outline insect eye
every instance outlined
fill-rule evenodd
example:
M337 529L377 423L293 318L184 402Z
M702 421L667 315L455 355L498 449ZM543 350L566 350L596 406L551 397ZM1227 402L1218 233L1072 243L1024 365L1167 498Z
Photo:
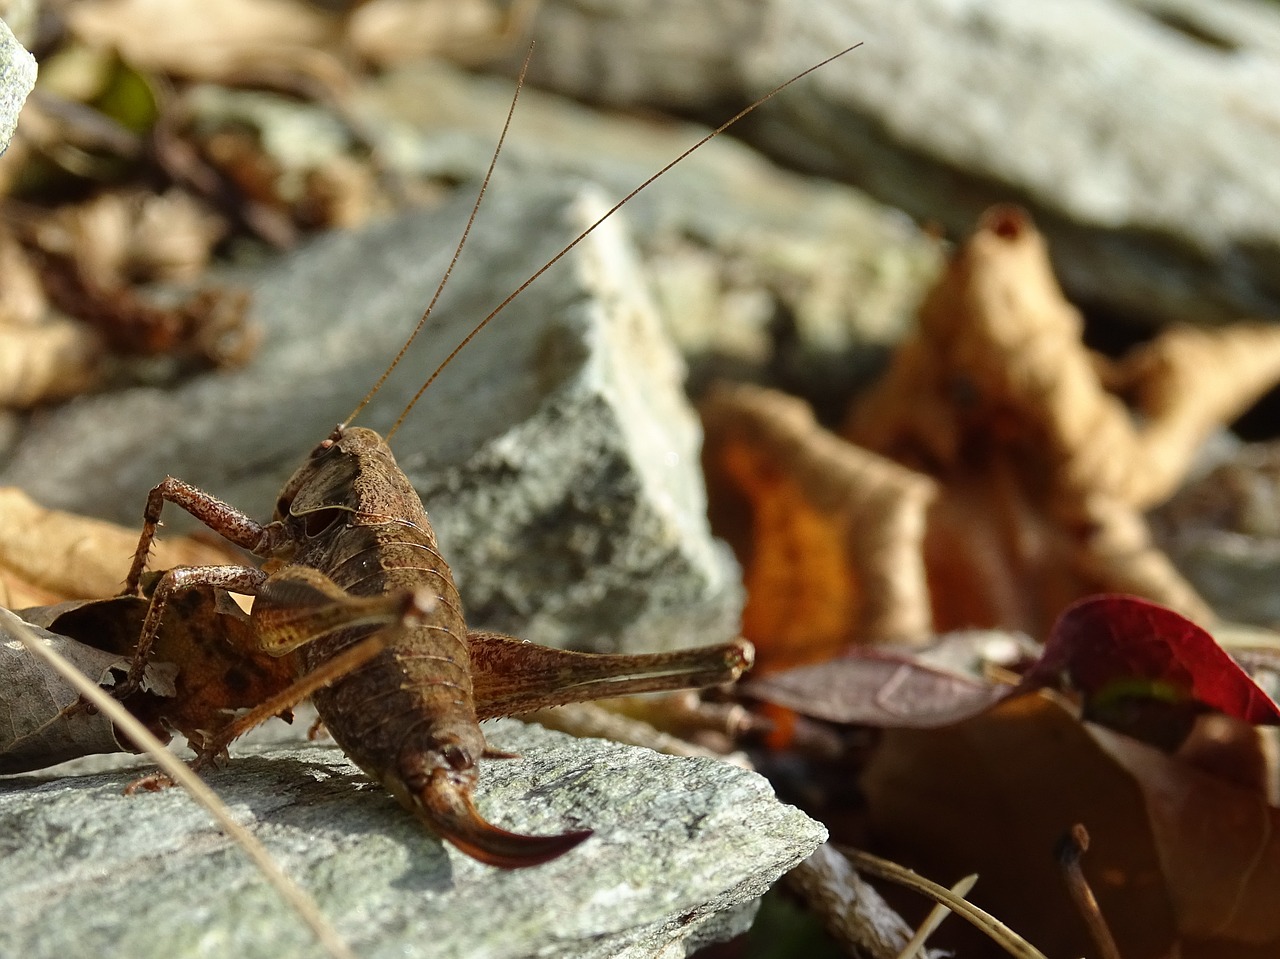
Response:
M288 517L292 501L292 497L286 497L282 496L277 502L275 507L276 515L283 519Z
M342 511L335 508L326 508L307 513L304 520L304 531L307 536L312 537L319 535L332 526L338 519Z
M442 751L442 755L446 763L454 770L461 770L472 767L473 763L470 758L462 748L455 744L449 744Z

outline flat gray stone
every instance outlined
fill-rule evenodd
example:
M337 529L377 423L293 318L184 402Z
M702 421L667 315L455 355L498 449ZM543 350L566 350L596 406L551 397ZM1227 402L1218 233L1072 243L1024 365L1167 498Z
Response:
M706 112L716 104L748 101L846 45L865 44L762 107L741 134L788 163L846 180L923 220L966 234L985 205L1004 200L1027 204L1048 237L1056 268L1073 297L1142 319L1208 322L1280 310L1280 169L1266 159L1280 154L1280 11L1272 4L1225 0L904 0L753 0L749 3L708 3L698 16L678 17L673 0L604 3L545 0L532 27L544 56L534 56L534 81L589 100ZM717 17L736 7L723 29Z
M507 631L544 644L599 648L660 648L716 642L736 634L742 594L737 570L726 548L709 537L699 464L700 429L682 394L683 365L661 329L620 221L612 221L533 287L460 355L411 415L393 442L400 463L422 494L474 625ZM148 489L168 473L181 477L258 517L269 518L280 486L307 453L345 418L391 357L430 297L464 222L471 197L457 197L437 212L405 216L356 234L334 234L245 279L254 287L253 315L267 330L260 355L243 371L203 376L172 390L138 388L76 402L33 421L0 472L0 483L20 485L44 504L136 524ZM496 183L431 326L358 423L385 431L434 366L486 313L604 208L597 192L581 183L541 177ZM179 510L169 509L165 523L187 529Z
M18 116L25 99L34 86L36 77L36 63L30 53L20 44L4 21L0 19L0 153L4 152L16 128Z
M678 759L598 740L578 740L511 720L485 726L491 742L524 758L485 763L476 802L486 816L508 828L536 833L590 827L596 834L566 856L538 868L507 872L480 865L447 847L355 769L336 748L310 744L238 757L206 778L291 875L315 897L323 911L361 957L459 957L677 957L744 930L754 911L753 903L777 877L808 855L826 837L823 827L775 799L768 783L756 774L713 760ZM0 891L0 921L8 954L51 959L102 955L176 957L219 955L276 959L317 955L317 947L301 924L200 808L178 790L126 797L120 791L136 772L41 780L34 776L0 779L0 850L7 870Z

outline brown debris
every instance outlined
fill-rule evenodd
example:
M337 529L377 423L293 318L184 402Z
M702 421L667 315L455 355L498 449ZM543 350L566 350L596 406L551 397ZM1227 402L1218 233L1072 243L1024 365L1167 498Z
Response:
M912 930L829 842L819 846L814 853L785 876L784 883L816 913L829 933L852 955L865 955L874 959L896 959L912 936Z
M321 63L332 56L321 48L336 41L337 22L310 5L289 0L221 0L217 4L195 0L90 0L67 7L66 16L69 29L86 44L114 49L135 66L181 77L217 81L233 77L254 65L288 66L295 69L330 69Z
M932 632L921 545L926 507L937 491L933 481L840 440L817 425L804 402L748 385L715 387L700 406L707 436L703 460L711 493L713 530L730 541L744 567L748 592L743 634L758 643L760 669L780 668L829 658L844 644L891 639L921 640Z
M1280 939L1273 894L1280 880L1280 816L1256 782L1234 781L1204 770L1209 739L1249 766L1260 750L1257 733L1245 726L1228 743L1215 731L1193 735L1195 755L1169 755L1121 734L1083 722L1056 697L1042 694L1007 700L981 716L939 730L889 730L861 780L872 811L873 833L898 856L928 873L970 868L983 876L972 899L1054 954L1091 954L1096 951L1086 924L1071 902L1052 853L1065 827L1083 822L1091 836L1090 851L1080 865L1125 959L1154 959L1172 954L1248 959L1273 953Z
M77 395L93 388L99 383L105 347L101 336L83 325L67 321L56 321L36 326L0 326L0 406L21 409Z

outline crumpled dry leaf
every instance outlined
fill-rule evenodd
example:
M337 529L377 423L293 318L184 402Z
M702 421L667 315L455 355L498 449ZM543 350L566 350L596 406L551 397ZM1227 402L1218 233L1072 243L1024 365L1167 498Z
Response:
M225 727L237 710L256 706L293 683L295 664L291 657L271 657L257 647L247 614L222 590L194 587L171 596L149 661L143 690L125 699L124 706L158 735L176 729L198 749L207 736ZM83 643L125 658L126 670L141 631L149 603L147 597L119 596L109 599L66 603L38 610L23 610L24 618ZM152 575L148 584L153 587L159 576Z
M64 320L29 326L0 326L0 407L23 409L84 393L100 383L106 349L102 337L84 325Z
M5 279L0 285L0 329L10 326L24 327L34 325L44 317L47 306L38 272L10 230L0 224L0 276Z
M74 396L91 388L99 382L105 349L102 338L82 325L49 318L47 312L48 302L37 268L10 229L0 225L0 342L0 407L25 409L43 402Z
M1061 296L1041 238L1020 210L996 207L955 257L922 306L918 331L901 345L883 379L855 404L845 428L854 448L817 426L798 401L748 386L711 395L704 407L712 526L731 543L744 566L749 594L744 631L756 643L765 667L821 660L851 642L936 629L1005 628L1042 636L1059 611L1079 597L1103 591L1146 596L1203 623L1213 614L1154 543L1142 511L1176 484L1208 431L1244 408L1280 376L1280 328L1246 324L1212 332L1173 330L1112 366L1083 347L1080 314ZM888 457L907 468L888 472L879 458ZM1132 407L1110 390L1123 389Z
M152 732L166 742L174 731L181 732L197 750L210 734L223 728L239 709L255 706L292 683L295 668L291 658L272 658L256 649L247 616L224 591L198 588L181 592L170 601L139 689L122 703ZM61 711L79 699L75 691L14 643L5 654L14 660L14 672L0 672L0 720L8 715L16 731L8 739L0 722L0 772L32 770L89 754L131 750L102 720L90 721L83 712L65 715ZM144 597L120 596L109 599L74 601L22 610L20 615L107 689L128 672L150 601ZM15 615L0 609L0 617Z
M1166 957L1176 941L1186 954L1241 959L1272 955L1280 945L1280 916L1274 909L1280 878L1280 811L1269 805L1259 783L1242 784L1204 770L1247 767L1260 752L1256 734L1238 724L1228 738L1210 728L1173 757L1120 734L1080 721L1053 696L1035 695L1008 699L981 716L939 730L888 730L862 777L875 833L895 855L932 874L978 871L983 878L971 898L1052 954L1093 954L1093 947L1069 898L1053 855L1056 842L1074 823L1084 823L1092 840L1083 868L1125 958ZM1235 722L1215 715L1209 725Z
M523 32L537 5L537 0L522 0L501 4L485 0L370 0L359 5L349 16L347 36L354 49L369 62L385 66L430 56L444 56L461 62L479 64L508 52Z
M710 494L713 530L732 544L745 571L748 598L743 617L743 635L755 642L759 651L758 671L827 659L848 643L898 639L920 641L932 632L922 546L926 508L936 489L931 480L843 442L818 426L805 404L783 394L746 385L724 386L712 389L700 406L706 434L703 457Z
M230 80L246 70L261 66L331 72L330 55L322 49L337 40L338 22L309 5L291 0L220 0L215 4L192 0L89 0L69 6L64 13L70 30L86 44L116 48L126 60L139 67L195 79Z
M76 702L79 694L26 649L23 643L14 636L9 622L20 618L7 609L0 609L0 732L0 775L38 769L84 755L125 750L118 740L111 722L99 714L80 713L63 718L60 711ZM112 670L127 671L129 658L99 650L33 625L30 630L100 684L106 682Z
M159 195L135 190L109 191L81 204L60 205L32 226L33 241L43 252L70 260L87 282L109 290L140 282L194 280L206 270L213 246L226 234L226 224L186 193L173 189Z
M15 608L74 598L97 598L118 593L138 542L139 531L103 521L41 507L19 488L0 488L0 599L5 591L9 593L5 605ZM237 562L231 552L188 537L157 540L150 560L156 569L185 565L215 565Z
M1000 206L986 213L976 234L962 247L920 309L918 330L899 350L885 376L856 405L845 428L850 440L935 476L944 490L930 518L930 572L948 573L948 595L936 594L934 610L941 628L1002 624L1040 635L1064 603L1093 591L1118 591L1147 596L1204 623L1213 615L1154 545L1140 511L1168 494L1184 474L1194 452L1211 429L1238 414L1280 377L1280 327L1244 324L1216 331L1171 330L1109 368L1081 344L1081 316L1063 297L1053 277L1043 240L1020 210ZM978 621L952 620L947 602L957 602L959 615L990 617ZM1132 410L1112 390L1121 388L1135 402Z

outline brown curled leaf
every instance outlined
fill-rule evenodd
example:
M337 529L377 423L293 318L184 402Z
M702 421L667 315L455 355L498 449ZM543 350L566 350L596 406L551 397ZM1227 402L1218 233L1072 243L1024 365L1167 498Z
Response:
M103 337L81 324L63 320L55 320L46 323L26 326L0 326L0 407L27 409L40 404L65 399L91 390L100 383L106 349Z
M273 658L261 652L256 646L246 613L222 590L197 588L181 591L170 600L147 667L142 689L123 701L131 713L156 734L166 739L174 731L181 732L198 749L208 735L222 728L238 710L255 706L293 682L295 666L289 657ZM57 634L68 642L103 656L122 677L128 669L149 604L147 597L122 596L100 600L73 601L21 612L24 620ZM29 769L62 760L31 753L25 758ZM44 720L52 727L60 721L54 711ZM86 750L78 755L115 749ZM159 578L151 576L150 586Z
M370 0L357 6L349 15L346 35L353 48L365 59L382 66L434 56L477 65L506 54L519 43L537 6L538 0L517 0L513 3L496 4L483 0Z
M0 331L9 326L28 327L39 322L45 315L47 304L36 268L12 232L0 224L0 276L5 280L0 285Z
M248 291L208 289L196 292L173 306L159 306L142 298L130 287L101 287L85 279L74 262L46 257L42 271L46 290L55 306L91 326L114 353L133 356L175 356L211 366L237 366L250 359L260 335L247 321Z
M1035 695L1008 699L978 717L938 730L887 731L863 777L877 837L900 857L925 870L973 869L983 876L972 898L1034 942L1052 945L1064 954L1093 954L1090 940L1067 895L1050 853L1064 828L1078 821L1087 827L1092 842L1082 867L1126 959L1153 959L1171 954L1236 959L1256 959L1280 949L1280 920L1273 906L1280 883L1280 811L1268 804L1260 778L1225 778L1215 770L1257 765L1260 746L1254 730L1224 716L1206 716L1184 749L1172 756L1118 733L1080 721L1053 696ZM1231 737L1211 727L1234 723Z
M819 426L803 402L774 391L743 385L714 387L700 406L705 429L704 464L711 492L713 529L730 542L744 568L748 593L742 633L758 645L759 668L770 669L827 659L847 644L892 639L920 640L932 631L922 552L925 509L936 488L929 479L851 446Z
M336 39L336 22L314 8L288 0L224 0L213 4L194 0L91 0L68 7L65 18L72 33L87 45L117 49L125 60L137 67L189 78L219 81L233 79L243 71L258 64L301 69L316 68L332 56L319 49Z
M226 234L226 225L188 194L175 189L159 195L134 190L105 192L84 203L61 205L29 224L27 231L36 248L47 254L73 262L85 283L97 288L114 289L135 283L157 281L188 282L200 276L207 267L214 245Z
M1043 239L1020 209L997 207L985 214L975 235L960 249L920 309L918 330L899 350L884 378L855 405L844 431L852 441L933 475L944 489L930 518L930 577L942 586L933 599L940 628L1001 624L1041 635L1064 604L1094 591L1131 592L1160 602L1204 623L1213 615L1153 543L1141 511L1167 495L1185 473L1192 454L1210 431L1246 408L1280 377L1280 328L1253 324L1212 331L1172 330L1111 367L1083 347L1080 314L1065 300L1052 273Z

